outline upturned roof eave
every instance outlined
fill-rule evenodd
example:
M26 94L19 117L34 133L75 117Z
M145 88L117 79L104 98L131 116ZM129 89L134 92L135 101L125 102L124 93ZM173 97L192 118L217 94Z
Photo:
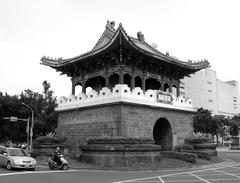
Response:
M143 42L143 44L153 51L152 52L145 50L144 49L139 47L132 39L136 39L127 35L127 34L120 23L118 28L110 41L106 44L99 48L95 50L94 49L88 52L78 56L72 58L59 60L55 60L44 57L41 60L43 65L49 66L53 68L57 68L66 65L89 58L95 56L103 51L108 49L109 48L113 45L117 38L121 34L122 36L135 50L140 52L148 56L153 57L159 60L181 67L187 68L191 70L200 70L209 66L209 62L207 61L196 63L189 64L188 62L181 61L177 59L173 58L162 53L152 47L145 42Z
M201 62L190 64L187 62L181 61L165 55L157 50L153 48L151 49L157 53L152 53L137 46L131 38L131 37L127 35L125 31L124 30L126 40L130 43L132 47L133 47L137 50L144 54L149 55L147 56L153 57L159 60L167 62L171 64L177 65L181 67L187 68L193 70L200 70L209 66L209 62L207 61ZM145 42L143 43L148 46L150 46Z
M107 44L95 50L92 50L88 52L78 56L72 58L66 59L61 60L61 61L49 59L45 57L44 56L41 60L43 65L44 65L56 68L59 67L64 66L64 65L73 63L77 61L83 60L85 59L96 55L103 51L108 49L114 43L118 36L119 30L119 28L118 28L113 37Z

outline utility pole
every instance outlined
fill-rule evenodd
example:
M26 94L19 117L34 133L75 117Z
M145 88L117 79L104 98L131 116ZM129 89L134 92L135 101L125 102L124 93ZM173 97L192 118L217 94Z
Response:
M30 151L32 148L32 142L33 134L34 120L34 112L32 108L28 105L22 102L22 104L26 107L31 110L32 116L31 114L31 119L30 134Z

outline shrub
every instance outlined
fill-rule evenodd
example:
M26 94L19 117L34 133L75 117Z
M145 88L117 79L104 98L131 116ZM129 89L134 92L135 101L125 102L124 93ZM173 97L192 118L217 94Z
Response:
M65 141L67 139L65 138L58 138L50 136L40 136L34 141L37 143L61 143Z
M188 137L185 139L185 143L194 143L192 144L201 143L211 143L212 141L212 139L208 137L199 136L195 135L194 135L190 137Z
M187 144L180 144L175 146L175 150L180 152L181 151L189 150L193 150L193 147L191 145Z
M117 136L115 137L100 137L92 138L88 139L88 144L154 144L154 141L152 139L148 138L141 138L127 137Z
M200 159L211 160L212 158L217 156L217 151L201 151L193 150L189 150L185 152L197 154L198 158Z
M193 153L184 152L180 152L166 151L162 151L161 153L162 157L171 158L182 160L187 162L194 163L197 161L197 155Z

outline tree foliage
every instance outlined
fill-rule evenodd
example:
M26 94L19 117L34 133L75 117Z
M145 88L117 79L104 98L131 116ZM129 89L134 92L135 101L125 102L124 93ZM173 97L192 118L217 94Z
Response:
M43 81L43 93L41 94L28 89L23 91L20 95L11 96L6 93L5 95L0 92L0 141L9 140L16 142L22 142L26 141L26 122L11 122L8 120L4 120L3 117L8 117L13 116L24 119L31 117L31 110L21 104L24 103L32 108L34 112L34 138L52 131L54 131L57 126L57 116L53 109L56 107L56 97L54 97L53 92L50 85L47 81Z
M194 132L198 133L207 134L211 134L213 138L215 135L218 143L218 137L220 136L224 138L229 132L230 121L229 118L226 117L222 115L218 115L212 116L210 111L202 108L201 108L199 109L198 109L196 114L194 117L194 122L193 124L194 128Z
M230 134L233 136L237 136L238 134L238 130L240 127L240 114L233 116L230 122Z
M194 116L193 121L194 132L196 133L200 133L205 134L206 132L206 134L210 132L212 118L211 113L210 111L202 108L199 108L197 111L196 115Z

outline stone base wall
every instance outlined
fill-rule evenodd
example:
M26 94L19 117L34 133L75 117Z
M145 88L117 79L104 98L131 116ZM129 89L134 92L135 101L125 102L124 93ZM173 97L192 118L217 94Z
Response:
M85 144L88 138L94 137L115 136L146 138L153 138L153 129L156 122L159 118L163 118L167 119L171 126L172 130L172 134L173 146L183 142L184 140L193 130L192 124L193 120L193 112L180 110L169 109L154 107L143 105L137 105L125 103L117 103L111 104L102 105L86 108L82 108L73 110L63 111L59 111L58 116L58 122L57 135L63 137L63 136L67 138L67 143L71 149L76 152L79 152L79 146Z
M163 118L167 119L170 124L172 129L173 141L173 146L180 143L183 143L185 138L189 135L189 133L193 131L193 113L188 111L173 110L161 108L155 108L147 106L123 105L122 108L122 125L124 129L122 131L122 136L135 137L140 137L153 138L153 128L158 119Z

